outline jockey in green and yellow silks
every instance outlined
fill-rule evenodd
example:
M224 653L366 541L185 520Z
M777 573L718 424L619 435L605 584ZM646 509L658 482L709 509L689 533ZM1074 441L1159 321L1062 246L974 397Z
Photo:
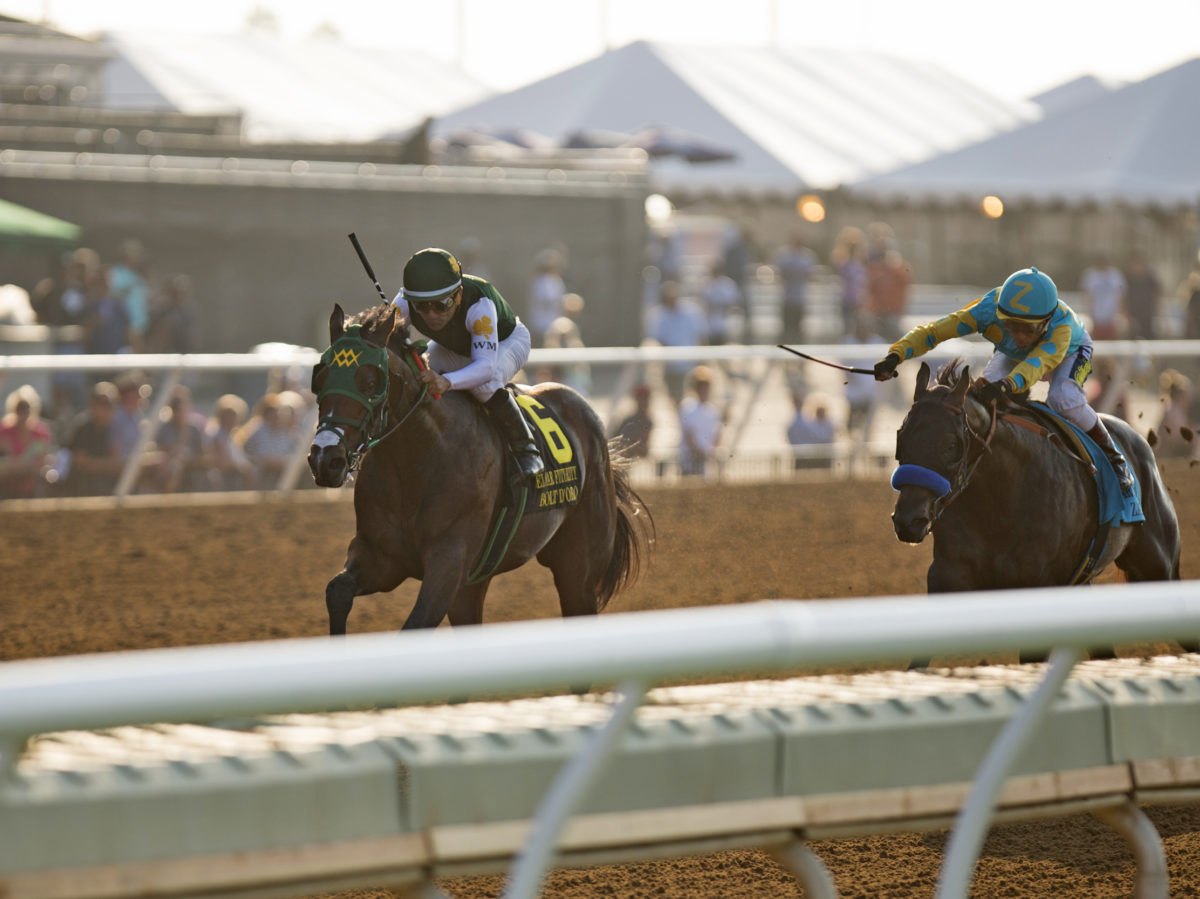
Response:
M432 339L428 347L429 368L419 372L419 377L437 396L452 390L468 392L484 406L512 451L525 478L532 480L545 469L531 432L506 384L523 368L530 354L531 340L528 330L490 281L464 273L459 262L450 252L440 248L426 248L412 255L404 266L403 288L392 302L421 334Z
M886 357L875 365L876 380L893 378L899 362L922 355L944 340L979 333L995 346L995 352L980 377L984 384L977 393L984 402L997 401L1002 395L1026 393L1038 380L1049 379L1047 406L1090 435L1108 456L1124 492L1131 493L1134 481L1125 458L1088 402L1083 386L1091 370L1092 340L1076 313L1059 297L1054 281L1034 267L1015 272L1001 285L963 308L911 330L890 347Z

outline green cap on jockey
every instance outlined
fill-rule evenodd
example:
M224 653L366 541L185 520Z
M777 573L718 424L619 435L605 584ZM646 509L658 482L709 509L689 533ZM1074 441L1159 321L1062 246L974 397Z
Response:
M1035 266L1014 272L1005 281L1000 290L997 300L997 308L1000 319L1009 318L1033 322L1038 322L1053 314L1058 302L1058 295L1056 286L1050 277L1039 271Z
M403 289L406 298L419 301L442 299L462 286L462 269L457 259L448 251L438 248L426 248L412 255L405 265L403 275Z

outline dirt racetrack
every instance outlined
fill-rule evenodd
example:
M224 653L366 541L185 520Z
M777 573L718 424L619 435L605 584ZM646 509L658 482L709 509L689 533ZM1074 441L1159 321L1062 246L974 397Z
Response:
M323 585L340 567L353 527L353 507L306 493L300 501L90 510L0 511L0 621L0 659L319 635L326 632ZM894 496L884 481L646 490L644 494L658 525L658 542L650 565L634 589L612 602L611 611L744 602L775 597L820 598L922 592L931 548L901 546L892 533L889 516ZM1118 897L1132 894L1134 866L1131 852L1114 833L1089 815L994 827L981 856L972 897ZM696 858L554 873L545 888L548 897L801 897L797 883L762 852L726 852ZM844 897L922 897L932 895L946 833L936 832L814 844ZM1200 809L1190 807L1149 808L1166 846L1173 896L1200 896ZM549 572L534 564L495 580L487 604L487 620L538 618L558 614ZM1200 573L1200 471L1184 462L1167 468L1165 475L1181 519L1184 577ZM350 619L351 633L398 628L415 596L415 584L405 584L391 596L359 598ZM442 888L455 897L498 897L504 883L498 876L443 881ZM1173 651L1166 644L1117 648L1122 655ZM379 899L390 892L361 891L337 896ZM979 659L937 659L935 663L972 664Z

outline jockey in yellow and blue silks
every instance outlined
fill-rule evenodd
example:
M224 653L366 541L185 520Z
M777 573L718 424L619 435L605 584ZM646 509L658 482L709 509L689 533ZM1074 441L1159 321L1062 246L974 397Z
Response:
M995 402L1005 395L1026 393L1038 380L1049 379L1047 406L1087 433L1106 452L1126 496L1132 492L1134 479L1123 455L1086 398L1083 385L1091 371L1092 339L1074 311L1060 299L1054 281L1034 267L1014 272L1003 283L969 305L932 322L914 328L889 348L886 357L874 366L876 380L890 380L901 361L920 356L944 340L978 333L995 345L996 350L980 377L985 382L977 394L983 402Z

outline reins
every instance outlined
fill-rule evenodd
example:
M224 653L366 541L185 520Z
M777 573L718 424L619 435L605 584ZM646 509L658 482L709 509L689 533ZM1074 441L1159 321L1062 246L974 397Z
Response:
M940 515L965 489L985 454L991 451L991 444L996 432L998 416L995 402L989 406L989 423L986 435L982 435L973 428L964 406L939 399L940 405L957 416L962 416L967 437L967 446L963 452L963 457L951 481L931 469L916 464L903 464L894 472L891 483L895 490L910 484L925 487L938 494L933 506L930 523L937 520ZM980 447L978 453L973 460L968 461L972 441Z
M974 430L965 409L948 403L943 403L948 409L963 416L967 434L979 444L980 450L974 460L967 465L960 468L960 472L952 484L950 492L938 498L934 506L934 520L962 493L985 454L991 451L990 444L995 435L998 420L997 405L994 401L989 407L989 424L986 436L982 436Z

